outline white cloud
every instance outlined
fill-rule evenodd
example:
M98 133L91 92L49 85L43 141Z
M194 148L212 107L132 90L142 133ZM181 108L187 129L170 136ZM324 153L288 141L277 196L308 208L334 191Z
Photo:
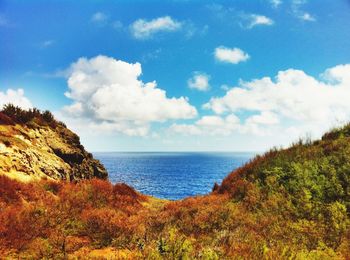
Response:
M334 84L339 84L344 83L342 84L350 85L350 72L349 74L350 68L350 64L346 64L344 65L340 65L327 69L322 75L323 78L328 81Z
M103 23L107 21L108 20L108 16L104 13L102 12L97 12L93 14L91 18L91 21L97 23Z
M221 117L217 116L203 116L201 119L196 122L197 125L202 126L209 127L216 126L220 126L224 125L224 121Z
M269 125L274 125L279 123L279 119L277 115L275 113L268 111L262 111L260 114L254 115L250 117L246 120L246 124L252 124Z
M216 48L214 53L216 60L223 62L237 64L241 62L246 61L250 58L250 56L242 50L238 48L229 48L222 46Z
M218 138L223 137L226 143L230 141L226 137L242 139L257 149L262 147L266 149L274 145L287 145L301 137L308 135L313 138L318 138L326 131L335 126L348 122L350 115L350 104L348 100L350 96L350 64L336 66L325 71L319 79L311 76L300 70L291 69L279 72L274 80L269 77L258 79L247 82L241 81L239 86L230 88L223 97L214 97L204 106L215 114L203 117L191 124L174 124L169 128L169 132L178 135L193 135L204 138L209 136ZM253 145L259 142L259 146Z
M240 123L240 119L236 116L234 114L230 114L225 117L221 117L216 115L204 116L198 120L193 124L174 124L170 126L169 131L175 133L185 135L191 135L214 136L227 136L231 134L235 131L237 131L241 128Z
M302 14L299 16L300 19L305 21L309 21L313 22L311 21L316 21L316 18L309 13L306 12Z
M350 116L350 103L347 101L350 96L350 64L336 66L329 69L321 76L327 81L322 81L308 75L302 71L291 69L284 71L280 71L274 81L269 77L253 80L249 82L241 82L239 86L232 88L222 97L214 97L204 106L219 114L242 112L257 112L261 114L252 116L246 120L246 124L265 125L274 125L288 122L293 126L297 126L304 130L319 134L335 124L349 120Z
M194 76L187 81L189 87L193 89L196 89L200 91L205 91L209 90L210 86L209 84L210 76L205 73L201 72L194 72Z
M8 89L4 92L1 92L0 90L0 108L1 108L6 104L11 103L22 108L27 109L31 108L33 106L32 105L30 101L24 94L24 90L22 89L12 90L14 89Z
M138 79L142 72L140 63L136 63L132 64L112 58L104 56L98 56L90 59L81 58L76 62L72 64L69 70L68 82L69 90L65 95L74 101L72 105L65 107L63 111L69 116L80 117L88 119L96 125L101 125L101 128L111 128L128 135L145 135L149 128L150 123L155 122L162 122L173 119L187 119L195 117L197 114L196 108L190 105L187 97L173 98L168 98L165 91L157 87L156 81L145 83Z
M256 26L262 25L269 26L273 25L274 23L275 22L271 19L265 16L261 15L252 14L248 16L247 15L248 25L247 23L247 28L250 29Z
M268 112L262 112L262 113L248 117L243 123L234 113L232 113L226 116L214 115L208 116L204 116L193 124L174 124L169 128L170 132L178 134L186 135L207 136L231 136L237 134L244 134L256 136L265 136L271 134L271 130L267 127L275 127L279 123L279 119L274 113Z
M156 18L152 20L139 19L132 23L130 27L132 35L137 39L145 39L150 38L155 34L161 32L170 32L179 30L182 26L182 23L177 21L173 19L169 16L166 16L162 17Z
M80 117L74 116L75 111L71 111L67 112L66 108L61 111L55 113L55 117L64 122L68 127L68 128L81 135L101 136L101 133L105 134L109 134L122 133L128 136L138 136L143 137L148 135L150 131L150 125L143 123L136 123L130 122L123 120L117 122L113 121L105 121L95 120L92 118L84 117Z
M185 135L200 135L202 134L202 130L195 125L185 124L174 124L170 126L169 130L174 133Z

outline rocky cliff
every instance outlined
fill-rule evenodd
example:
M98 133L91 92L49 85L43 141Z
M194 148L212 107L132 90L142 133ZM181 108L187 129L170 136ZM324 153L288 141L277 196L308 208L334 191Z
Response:
M52 118L47 119L39 110L28 111L22 111L17 109L17 114L4 109L0 114L0 173L24 181L34 179L46 178L60 180L69 180L90 179L94 177L103 179L107 178L107 172L101 163L97 160L93 158L92 154L87 152L81 144L78 136L67 128L63 123L58 122ZM18 113L30 113L30 116L22 120Z

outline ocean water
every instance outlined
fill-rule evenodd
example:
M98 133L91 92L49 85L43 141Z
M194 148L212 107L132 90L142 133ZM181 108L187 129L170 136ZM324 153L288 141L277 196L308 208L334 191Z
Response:
M114 183L123 182L133 187L141 193L165 199L176 200L195 195L202 195L210 192L215 182L219 183L233 170L242 165L255 155L251 153L185 153L179 152L173 153L163 152L159 153L149 152L128 152L126 153L115 152L111 153L94 153L94 157L100 160L106 168L109 174L110 181Z

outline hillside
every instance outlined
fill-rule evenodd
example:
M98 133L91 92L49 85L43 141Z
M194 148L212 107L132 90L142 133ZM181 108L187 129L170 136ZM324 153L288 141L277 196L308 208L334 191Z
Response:
M22 180L28 180L46 178L58 180L71 180L97 178L107 178L107 173L103 166L88 153L80 143L78 136L71 131L62 123L55 120L49 111L41 112L37 109L33 109L26 111L11 105L6 105L0 113L0 174L4 174L12 178L16 178Z
M217 193L227 193L237 200L242 200L249 195L249 186L254 185L266 198L271 194L278 193L283 194L289 199L293 206L293 213L308 218L316 217L322 214L320 206L337 203L338 206L344 208L349 214L350 210L350 124L343 127L335 129L323 135L322 139L313 142L300 140L289 148L284 150L273 149L261 156L258 156L244 166L238 169L225 178L220 187L215 188Z
M287 149L273 149L265 154L258 156L245 165L231 173L220 185L215 185L212 193L205 196L192 197L179 201L166 201L142 195L126 185L120 184L113 185L105 180L84 180L76 183L58 182L47 180L25 183L19 182L4 176L0 176L0 255L34 259L44 258L49 259L182 259L347 259L350 254L350 124L325 134L322 139L314 142L308 141L299 141Z

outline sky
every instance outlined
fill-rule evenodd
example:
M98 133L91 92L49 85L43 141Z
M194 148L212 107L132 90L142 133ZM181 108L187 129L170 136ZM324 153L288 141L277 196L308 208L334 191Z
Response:
M80 136L83 144L89 151L265 151L274 146L285 147L301 138L318 138L326 131L350 121L350 0L268 0L192 1L188 0L138 1L54 0L38 1L0 0L0 106L10 102L25 108L36 107L43 110L50 110Z

